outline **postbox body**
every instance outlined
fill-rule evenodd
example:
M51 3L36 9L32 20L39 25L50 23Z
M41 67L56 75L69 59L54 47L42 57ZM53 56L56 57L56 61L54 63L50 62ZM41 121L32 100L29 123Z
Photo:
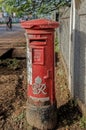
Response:
M22 25L26 30L27 34L27 67L28 85L27 93L28 97L28 102L32 105L39 107L40 106L46 106L46 105L50 106L55 104L55 93L54 76L54 29L60 25L56 22L53 22L49 20L41 19L37 19L39 20L32 20L27 22L23 22Z
M28 97L35 101L40 101L44 102L49 101L50 103L54 103L55 100L54 95L55 97L54 84L54 45L53 43L54 39L53 35L54 31L52 29L52 32L49 32L45 33L32 35L32 36L31 40L29 37L29 46L31 55L31 59L32 73L33 74L29 75L33 77L32 78L30 77L30 81L28 83ZM35 32L34 30L33 34ZM40 33L40 31L38 32ZM29 67L28 65L27 67ZM28 73L30 73L29 71Z

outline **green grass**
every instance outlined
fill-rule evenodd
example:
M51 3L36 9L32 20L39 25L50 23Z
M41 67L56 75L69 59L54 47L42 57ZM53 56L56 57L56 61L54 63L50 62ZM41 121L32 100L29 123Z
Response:
M19 68L19 61L15 58L11 59L0 60L0 64L1 66L5 66L10 69L15 70L18 68Z
M80 121L80 126L83 130L84 129L86 128L86 117L83 116Z
M59 50L58 39L56 37L55 42L55 52L59 52Z

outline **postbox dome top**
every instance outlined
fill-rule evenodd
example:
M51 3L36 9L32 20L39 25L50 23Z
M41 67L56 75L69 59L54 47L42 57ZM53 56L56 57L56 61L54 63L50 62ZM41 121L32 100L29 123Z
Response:
M58 27L59 25L59 23L51 20L45 19L34 19L36 20L23 21L21 22L21 26L26 29L44 29L53 28L53 29Z

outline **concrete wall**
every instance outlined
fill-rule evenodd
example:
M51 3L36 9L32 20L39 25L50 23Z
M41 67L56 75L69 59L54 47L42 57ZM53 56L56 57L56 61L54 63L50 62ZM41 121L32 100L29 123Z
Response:
M80 16L80 44L79 42L80 46L80 71L79 78L80 76L79 81L79 97L86 105L86 0L84 0L81 4L79 12Z
M60 50L61 50L64 57L65 62L67 65L68 68L69 60L69 26L70 22L69 15L70 17L70 12L69 8L67 8L62 10L66 11L64 13L60 13L60 23L59 34L59 38L58 36L59 40L59 44Z
M65 64L67 67L68 72L67 74L69 78L70 76L71 84L69 84L69 88L73 96L77 98L82 101L82 103L86 104L86 0L83 0L80 6L79 10L76 10L75 19L76 20L75 25L75 29L72 27L71 34L70 33L70 26L72 26L72 22L74 22L71 18L71 25L70 24L70 8L64 8L60 10L60 21L59 38L59 43L60 49L62 53L65 63Z

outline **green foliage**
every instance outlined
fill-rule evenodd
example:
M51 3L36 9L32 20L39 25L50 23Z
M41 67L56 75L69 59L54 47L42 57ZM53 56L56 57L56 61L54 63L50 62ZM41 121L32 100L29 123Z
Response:
M2 11L2 6L3 0L0 0L0 11Z
M15 70L19 68L19 61L18 60L14 58L15 59L12 59L0 60L0 65L8 67L10 69Z
M13 60L8 60L8 66L9 68L14 70L18 68L19 66L19 61L15 59L11 59Z
M14 120L16 122L18 122L24 119L22 118L25 118L25 112L24 111L20 113Z
M71 99L70 103L72 107L77 107L78 105L77 100L73 99Z
M16 0L5 0L7 1L3 0L2 0L0 4L1 6L1 8L2 6L4 10L1 11L6 11L7 13L11 14L15 11L14 10L16 11L16 9L14 9L14 6L16 2Z
M55 42L55 52L59 52L59 50L58 39L56 37Z
M54 10L59 8L60 6L64 6L64 5L69 3L71 1L69 0L39 0L41 1L37 0L0 0L1 5L0 6L4 5L3 6L7 12L11 14L11 13L16 12L18 16L19 13L19 15L22 14L22 15L26 14L30 15L28 14L34 14L35 11L36 14L34 15L41 14L45 14L49 13Z
M86 128L86 117L83 116L80 121L80 126L82 129Z

